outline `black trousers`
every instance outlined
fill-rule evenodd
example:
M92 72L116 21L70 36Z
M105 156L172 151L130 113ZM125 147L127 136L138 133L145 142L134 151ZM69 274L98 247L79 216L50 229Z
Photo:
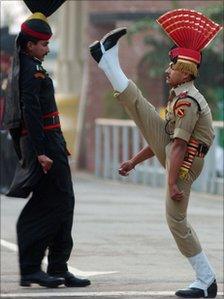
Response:
M55 157L52 168L41 180L35 188L31 197L20 214L17 224L17 233L19 252L19 262L21 275L29 274L41 270L41 263L47 249L48 249L48 272L53 273L58 273L67 271L67 264L73 245L71 233L73 221L74 201L74 195L70 170L66 155Z

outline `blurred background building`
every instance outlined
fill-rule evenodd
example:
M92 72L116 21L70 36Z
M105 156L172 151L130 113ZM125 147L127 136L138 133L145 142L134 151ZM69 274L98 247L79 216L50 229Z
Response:
M95 118L106 118L127 119L126 114L113 97L111 87L107 79L97 66L88 53L88 45L99 39L109 31L118 27L127 26L129 34L120 40L120 60L125 73L138 84L143 93L156 107L162 113L167 98L168 90L164 78L164 70L169 62L167 54L168 50L172 45L160 30L155 21L157 17L169 10L177 8L186 8L195 9L204 13L219 23L223 23L223 1L180 1L176 0L152 1L98 1L92 0L90 1L67 1L49 21L53 28L54 34L51 44L51 53L44 63L45 66L53 76L57 94L57 101L61 114L62 126L69 148L72 152L74 161L78 167L93 171L95 162ZM214 119L223 121L223 43L221 33L203 54L203 64L197 81L200 86L200 90L204 93L212 108ZM1 26L9 26L11 32L18 32L20 23L30 14L22 1L1 1ZM220 145L223 145L223 131L220 138Z
M2 122L6 93L7 86L8 76L10 70L11 62L11 58L13 54L14 43L16 35L9 33L9 27L0 27L0 68L1 72L0 81L0 159L0 193L5 193L10 185L13 178L17 160L14 150L12 142L11 137L8 131L3 129Z

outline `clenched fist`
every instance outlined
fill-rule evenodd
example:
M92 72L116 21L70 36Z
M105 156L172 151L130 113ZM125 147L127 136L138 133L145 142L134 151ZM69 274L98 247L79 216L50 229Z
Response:
M129 172L133 169L134 169L135 165L134 164L131 160L126 160L128 161L123 162L120 167L119 170L119 174L123 176L128 176Z
M52 160L48 157L45 155L39 155L38 158L39 163L40 163L45 174L49 171L53 163L53 160Z
M170 184L169 186L169 190L171 199L172 199L176 201L180 201L184 199L184 195L183 191L179 190L178 186L175 184Z

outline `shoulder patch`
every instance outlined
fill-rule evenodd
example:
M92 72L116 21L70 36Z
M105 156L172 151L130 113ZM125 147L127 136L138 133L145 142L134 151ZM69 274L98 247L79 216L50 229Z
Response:
M46 72L42 66L43 65L36 64L36 70L34 74L35 79L36 78L39 78L44 79L46 76Z
M182 106L186 106L190 107L191 106L191 102L187 101L186 101L180 100L182 101L178 101L175 106L174 109L175 112L176 110L177 109Z
M179 108L177 111L176 115L181 118L183 118L185 115L185 110L183 108Z
M34 75L35 78L39 78L44 79L45 77L45 75L43 71L37 71Z

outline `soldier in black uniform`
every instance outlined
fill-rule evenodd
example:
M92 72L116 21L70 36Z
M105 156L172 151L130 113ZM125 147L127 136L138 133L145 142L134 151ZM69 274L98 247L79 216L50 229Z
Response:
M20 128L15 128L11 130L20 160L13 182L7 196L26 197L32 192L30 199L22 211L17 224L17 232L19 252L19 261L21 276L21 286L29 286L33 283L48 287L56 287L61 284L70 287L84 287L90 284L90 280L78 278L68 271L67 263L73 246L71 232L73 220L74 196L70 169L67 156L68 154L65 141L61 130L59 117L54 95L54 89L52 81L42 64L44 57L49 51L48 43L52 33L45 16L41 13L35 13L23 23L17 41L20 66L19 79L19 102L21 117ZM41 262L48 248L48 263L47 274L41 270Z

